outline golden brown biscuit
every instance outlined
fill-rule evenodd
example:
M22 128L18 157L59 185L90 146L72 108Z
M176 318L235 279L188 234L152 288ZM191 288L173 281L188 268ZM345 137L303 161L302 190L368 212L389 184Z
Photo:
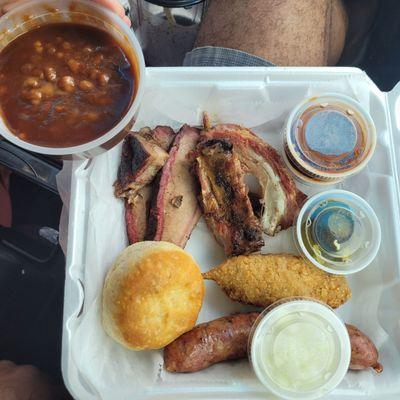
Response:
M103 326L108 335L127 348L138 350L162 348L184 333L192 329L196 322L202 303L204 295L204 283L199 268L191 256L176 245L165 242L155 242L149 241L134 244L126 248L119 256L107 275L103 291Z

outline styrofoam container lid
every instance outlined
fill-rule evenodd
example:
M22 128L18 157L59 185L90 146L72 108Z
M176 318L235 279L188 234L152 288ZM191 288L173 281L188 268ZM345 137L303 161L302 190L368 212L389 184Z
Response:
M314 300L305 298L288 298L275 303L266 309L255 322L249 340L249 358L254 371L261 383L272 393L283 398L292 400L297 399L310 400L319 398L331 392L343 379L348 369L350 363L351 351L350 341L347 329L344 324L331 308L324 304Z
M378 252L381 240L381 228L377 217L374 211L365 200L352 192L341 190L330 190L318 194L310 198L303 206L297 218L295 233L295 241L301 254L312 263L326 272L342 275L352 274L366 268L373 260Z
M376 145L376 131L374 123L368 112L355 100L343 94L331 93L313 97L305 100L292 110L287 119L284 134L284 145L287 158L301 171L312 178L332 181L345 178L359 172L366 165L373 155Z

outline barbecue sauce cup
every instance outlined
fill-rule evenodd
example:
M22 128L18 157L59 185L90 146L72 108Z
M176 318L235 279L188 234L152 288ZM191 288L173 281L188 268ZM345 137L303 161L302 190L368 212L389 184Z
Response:
M145 63L140 45L133 32L122 19L114 13L92 1L80 0L39 0L22 4L0 18L0 67L3 72L0 76L0 95L9 92L1 100L0 135L16 145L30 151L67 158L89 158L108 150L120 142L132 126L138 113L143 94L145 75ZM2 54L11 55L10 48L18 43L22 47L26 37L39 34L42 29L48 29L49 42L37 40L32 43L37 54L31 56L32 61L28 60L25 72L22 65L9 66ZM74 76L75 68L74 60L65 59L65 65L61 63L65 53L74 55L74 48L76 55L81 51L93 52L92 55L82 55L81 68ZM53 76L54 71L48 66L49 56L52 52L59 71ZM52 118L56 112L60 112L60 119L54 127L46 118ZM51 35L52 26L65 33L66 38ZM68 118L73 110L75 118L76 125L72 122L72 129L67 130ZM114 95L115 103L100 102L102 92L104 97ZM13 104L8 104L15 96L19 88L22 97ZM90 112L91 106L90 101L97 105L99 113ZM73 38L77 38L76 46L68 42L68 35ZM91 46L78 47L86 39L91 42ZM42 124L35 119L41 113L45 116ZM95 60L100 67L96 70L96 66L85 60ZM124 69L114 60L124 60ZM15 110L15 117L7 114L7 110ZM124 94L124 104L118 96L120 92ZM14 76L18 77L21 83L11 81ZM97 48L94 37L102 41ZM80 99L89 99L87 103L79 104ZM124 86L124 82L132 82L128 89ZM26 81L21 81L22 74L26 72ZM48 109L47 113L42 100L46 100ZM75 101L74 108L71 112L71 100ZM46 142L46 134L54 135ZM25 52L21 52L21 58L28 56ZM79 36L81 31L87 36ZM103 117L108 119L103 125ZM85 117L89 123L84 124ZM16 64L20 63L15 56ZM43 89L40 93L35 89ZM131 74L128 78L127 69ZM112 113L114 120L109 118ZM110 73L105 73L107 67ZM36 68L35 61L40 67ZM10 75L3 73L10 71ZM24 41L20 40L23 34Z
M306 99L293 109L286 122L283 136L284 158L287 166L297 180L309 186L332 185L358 173L367 165L374 153L376 145L376 129L373 121L367 110L356 100L348 96L337 93L329 93Z

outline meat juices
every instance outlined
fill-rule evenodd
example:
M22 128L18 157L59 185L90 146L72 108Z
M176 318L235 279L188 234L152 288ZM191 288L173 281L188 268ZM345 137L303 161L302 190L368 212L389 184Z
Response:
M134 98L137 79L134 64L125 54L121 47L108 33L93 27L68 23L45 25L21 35L5 47L0 54L0 101L2 114L10 130L21 139L30 143L50 147L65 147L79 145L96 139L118 124L126 113Z
M219 318L210 322L200 324L190 331L184 334L164 348L164 360L166 369L171 372L193 372L201 370L221 361L237 359L246 357L248 340L251 329L259 314L256 312L233 315L226 317Z

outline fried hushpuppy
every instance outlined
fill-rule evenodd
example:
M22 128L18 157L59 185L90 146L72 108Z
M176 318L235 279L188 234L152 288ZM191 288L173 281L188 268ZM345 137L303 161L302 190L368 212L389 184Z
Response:
M256 254L254 255L233 257L228 259L220 265L203 274L204 279L214 280L232 300L248 304L265 307L283 298L298 296L314 298L323 302L335 309L346 302L351 296L351 292L345 277L329 274L319 269L298 256L286 254L270 254L264 255Z

